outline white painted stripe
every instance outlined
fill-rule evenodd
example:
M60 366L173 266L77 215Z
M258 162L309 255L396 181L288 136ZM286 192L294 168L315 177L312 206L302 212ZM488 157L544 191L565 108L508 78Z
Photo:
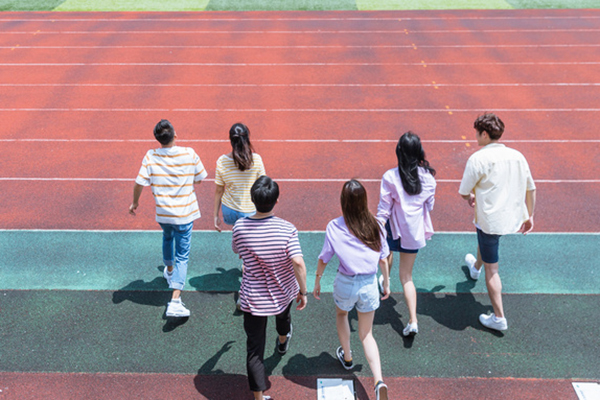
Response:
M558 28L554 29L484 29L480 30L474 29L440 30L414 30L410 29L398 30L124 30L108 31L100 30L78 31L0 31L0 34L7 35L123 35L142 34L165 35L201 35L205 34L210 35L224 34L229 35L234 34L247 35L272 34L276 35L289 34L297 35L328 34L338 35L343 34L391 34L395 35L402 34L454 34L467 33L471 34L490 33L550 33L555 34L561 32L600 32L598 28Z
M485 66L508 65L530 65L534 66L545 65L599 65L600 61L535 62L526 61L520 62L458 62L454 63L434 62L424 62L396 63L361 63L357 62L351 63L314 62L300 63L182 63L119 63L115 62L97 63L0 63L0 66L7 67L61 67L65 66L69 67L78 66L157 66L161 67L178 66L193 66L242 67L256 66L260 67L281 66L420 66Z
M126 108L122 109L116 108L111 109L99 108L1 108L0 112L257 112L261 113L266 112L339 112L344 113L348 112L371 113L396 113L419 112L486 112L492 110L496 112L599 112L600 108L565 108L543 109L500 109L492 107L487 108L467 109L384 109L140 109L130 109Z
M273 18L221 18L217 17L213 18L138 18L134 19L108 18L57 18L61 14L49 13L47 18L1 18L0 22L43 22L47 23L64 22L194 22L203 21L207 22L218 21L323 21L402 21L445 20L551 20L557 20L596 19L600 19L600 16L592 15L564 16L500 16L496 17L488 16L474 16L462 17L458 16L438 17L405 17L404 13L395 12L399 17L376 18L360 17L332 18L333 17L321 18L283 18L279 17Z
M82 178L36 177L0 177L0 181L58 181L77 182L81 181L98 182L134 182L136 178ZM351 178L335 178L313 179L272 178L278 182L301 183L342 183ZM600 183L600 179L585 179L563 180L550 180L536 179L535 182L538 183L560 184L565 183L582 183L586 184L593 183ZM436 183L460 183L461 179L436 179ZM355 178L362 182L376 183L381 182L381 178L372 179L368 178ZM207 178L202 181L214 182L214 179L209 179Z
M50 138L11 138L1 139L0 137L0 142L45 142L52 143L56 142L95 143L123 143L128 142L155 143L155 139L72 139ZM252 139L252 142L281 143L397 143L397 139ZM600 139L544 139L506 140L502 139L503 143L583 143L600 143ZM426 143L439 143L444 144L467 143L473 144L477 142L472 140L436 139L422 139L421 142ZM231 143L226 139L177 139L181 143Z
M53 46L45 45L33 46L20 45L17 47L13 45L11 46L0 46L0 49L344 49L365 48L369 49L378 48L389 48L393 49L402 48L414 48L414 45L270 45L182 45L77 45ZM475 45L418 45L417 48L559 48L600 47L600 44L508 44L488 45L479 44Z
M488 87L591 87L600 86L600 83L554 83L549 83L434 83L382 83L378 84L362 83L340 84L328 83L299 83L295 84L291 83L274 84L228 83L200 83L196 84L190 83L113 83L0 83L0 87L384 87Z

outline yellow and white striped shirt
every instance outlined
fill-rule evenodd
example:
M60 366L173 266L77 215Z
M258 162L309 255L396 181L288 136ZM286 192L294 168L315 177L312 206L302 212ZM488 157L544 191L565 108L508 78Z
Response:
M180 225L187 224L200 217L200 213L194 189L194 183L198 182L207 177L207 173L199 157L192 148L174 146L169 148L161 148L149 150L143 160L142 166L136 179L136 183L143 186L151 186L156 204L156 221L160 223Z
M217 163L215 178L215 183L220 186L225 186L224 192L221 200L223 205L237 211L245 213L251 213L256 211L255 207L251 200L250 190L255 181L261 176L266 174L262 159L259 154L253 153L253 164L250 169L243 171L237 168L233 159L227 155L220 156Z

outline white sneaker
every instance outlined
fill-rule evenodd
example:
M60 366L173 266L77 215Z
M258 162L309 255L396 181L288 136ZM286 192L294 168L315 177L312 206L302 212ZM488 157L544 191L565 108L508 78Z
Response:
M168 267L165 266L165 267L163 271L163 276L167 281L167 282L170 287L171 283L172 273L170 275L168 272Z
M377 400L388 400L388 388L386 384L382 381L378 381L375 387L376 399Z
M166 316L169 317L188 317L190 316L190 312L185 306L183 302L174 300L170 301L168 305L166 312Z
M506 318L496 318L494 313L490 314L492 315L480 314L479 319L481 324L490 329L501 331L507 330L507 322Z
M384 292L383 282L384 278L383 275L380 275L378 279L378 283L380 292L383 296Z
M474 280L478 280L479 277L481 272L481 269L477 270L475 267L475 264L477 260L474 255L468 253L465 257L465 262L466 262L469 269L470 277Z
M407 324L402 333L405 337L411 335L409 336L413 336L417 334L418 332L418 324L416 323L410 323L408 324Z

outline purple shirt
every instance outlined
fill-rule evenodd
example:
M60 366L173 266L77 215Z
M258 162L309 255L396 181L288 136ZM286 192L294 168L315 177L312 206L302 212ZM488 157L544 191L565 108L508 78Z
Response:
M318 258L327 264L336 253L340 263L338 271L343 274L351 276L358 275L371 275L377 273L379 260L385 258L389 255L389 248L385 239L385 234L382 232L382 248L379 252L371 249L350 232L342 216L330 221L327 226L325 240L322 250Z
M420 249L426 245L426 240L431 238L434 232L431 220L430 213L433 209L436 184L433 175L423 168L419 167L418 171L422 186L422 193L410 196L404 189L399 174L398 168L389 169L383 176L381 184L380 197L377 214L377 218L384 223L389 219L393 239L401 238L401 247L407 249Z

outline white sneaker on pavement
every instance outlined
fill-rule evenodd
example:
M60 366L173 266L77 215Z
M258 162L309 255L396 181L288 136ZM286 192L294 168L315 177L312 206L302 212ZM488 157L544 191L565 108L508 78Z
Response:
M177 300L173 300L169 302L167 307L166 314L167 317L188 317L190 316L190 312L185 306L183 302L179 299Z
M475 256L471 254L467 254L465 257L465 262L466 262L469 269L470 277L474 280L478 280L479 277L481 272L481 269L477 270L475 267L476 260Z
M481 324L490 329L501 331L505 331L508 327L506 318L497 318L493 312L491 315L481 314L479 318Z
M171 283L172 274L173 273L169 274L167 265L166 267L165 265L163 272L163 276L167 281L167 282L170 287Z

